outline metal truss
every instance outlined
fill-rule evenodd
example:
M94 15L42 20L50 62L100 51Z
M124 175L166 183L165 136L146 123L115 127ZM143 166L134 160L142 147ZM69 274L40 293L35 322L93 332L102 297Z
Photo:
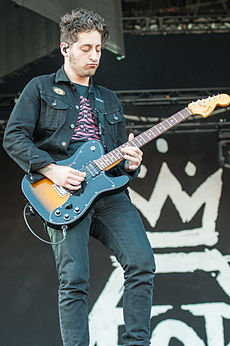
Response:
M223 15L223 14L220 15L216 14L214 15L205 15L201 16L193 15L184 15L162 16L123 17L123 32L126 34L140 35L173 34L212 33L222 33L230 31L230 14Z
M7 122L6 120L0 120L0 137L3 135Z
M18 94L16 93L11 93L3 94L5 93L0 93L0 107L1 109L6 108L6 109L10 106L14 105L16 103L18 96Z
M121 101L123 105L143 106L156 105L162 105L183 104L187 104L193 101L210 96L215 95L222 93L230 93L230 87L221 87L219 88L195 88L173 89L152 89L130 90L117 90L116 92Z
M181 123L177 126L167 131L167 133L206 133L204 132L213 133L217 133L219 136L224 133L228 134L229 140L230 142L230 121L226 120L228 119L230 114L230 106L215 110L210 117L210 121L207 121L207 119L203 119L199 116L195 115L189 118L184 122ZM132 132L136 135L158 124L166 118L161 116L152 116L132 115L126 113L125 116L127 129ZM217 116L221 114L221 118Z
M186 107L190 102L216 95L223 93L228 93L229 95L230 88L223 87L223 88L176 89L170 89L166 90L162 89L144 90L121 90L116 92L124 106L127 128L137 134L146 130L162 121L166 117L161 115L156 115L161 107L161 114L165 109L165 113L172 109L178 108L178 106L183 104L180 108ZM222 107L217 109L210 115L209 120L201 118L199 115L195 115L189 118L178 126L170 130L169 133L184 132L225 132L230 132L230 106L226 107ZM145 107L148 107L148 114L152 111L152 115L145 116ZM130 113L135 109L135 115Z
M5 120L5 115L10 113L14 106L17 100L17 94L11 93L5 94L1 94L0 92L0 138L2 137L7 123L7 120Z
M230 92L230 88L224 87L220 88L209 88L165 89L153 89L131 90L117 90L116 93L120 99L124 108L127 128L137 134L155 125L165 118L161 115L153 115L159 111L155 108L163 107L168 112L169 107L175 106L173 108L183 105L181 109L191 102L214 95ZM230 131L230 106L216 109L209 118L209 121L201 119L201 116L193 116L179 126L169 131L170 132L207 132ZM0 100L0 117L1 119L1 111L7 110L10 111L17 99L17 95L11 94L6 95L1 95ZM0 137L3 135L7 120L0 119ZM144 116L146 107L150 106L152 115ZM135 110L135 114L131 114L131 109Z

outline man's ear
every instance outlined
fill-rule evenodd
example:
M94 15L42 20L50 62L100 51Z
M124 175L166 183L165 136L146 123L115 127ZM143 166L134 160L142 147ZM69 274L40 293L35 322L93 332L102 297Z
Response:
M69 48L69 44L68 44L64 42L62 42L60 46L61 52L63 56L66 56L67 52L68 54L67 49Z

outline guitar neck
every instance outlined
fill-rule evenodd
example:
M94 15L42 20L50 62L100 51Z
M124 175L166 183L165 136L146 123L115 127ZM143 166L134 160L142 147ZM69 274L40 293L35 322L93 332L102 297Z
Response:
M186 119L193 114L187 107L185 108L166 119L137 136L132 140L125 143L94 161L100 170L107 170L118 164L123 158L124 154L121 149L128 146L132 147L134 146L139 148L161 135L163 133L167 131Z

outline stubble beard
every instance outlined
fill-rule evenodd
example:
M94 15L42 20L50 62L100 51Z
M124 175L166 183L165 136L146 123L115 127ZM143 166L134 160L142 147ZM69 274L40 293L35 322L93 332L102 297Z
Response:
M82 67L78 66L76 59L74 58L72 54L70 54L69 59L69 63L72 69L78 76L83 78L86 77L88 78L93 76L95 73L97 69L98 68L92 69L87 69L87 67L85 66Z

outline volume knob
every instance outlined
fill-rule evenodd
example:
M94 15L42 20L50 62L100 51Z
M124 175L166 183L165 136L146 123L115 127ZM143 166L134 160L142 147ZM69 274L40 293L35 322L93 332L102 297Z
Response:
M65 214L64 217L65 220L69 220L70 218L69 214Z
M57 216L60 216L61 214L61 212L58 208L55 212L56 217Z

